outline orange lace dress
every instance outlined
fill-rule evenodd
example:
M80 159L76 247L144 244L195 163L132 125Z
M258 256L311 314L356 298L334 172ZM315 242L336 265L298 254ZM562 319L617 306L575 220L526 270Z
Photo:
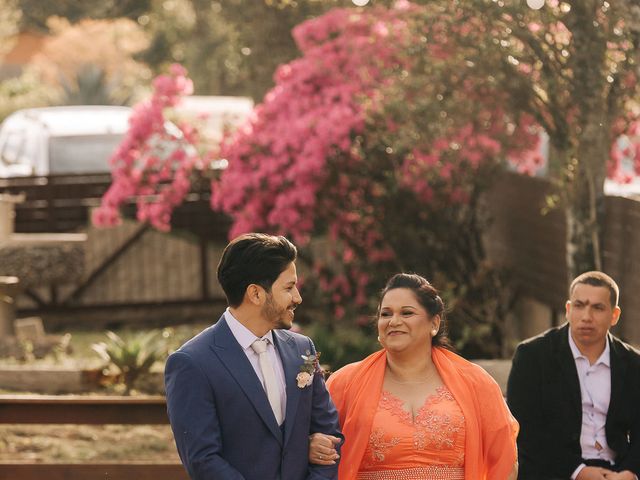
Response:
M428 397L414 418L404 407L404 402L387 391L382 391L373 422L370 437L357 476L357 480L464 480L465 419L460 407L448 389L444 386L437 388L436 393Z

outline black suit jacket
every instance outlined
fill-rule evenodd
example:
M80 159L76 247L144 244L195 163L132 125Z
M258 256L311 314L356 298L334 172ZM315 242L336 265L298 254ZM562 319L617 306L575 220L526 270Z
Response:
M507 403L521 426L518 438L519 476L521 480L569 479L574 470L582 463L580 440L582 421L581 393L577 371L568 341L568 323L521 343L515 353L507 387ZM616 454L616 465L622 470L630 470L640 477L640 353L609 333L611 365L611 397L605 428L608 445Z

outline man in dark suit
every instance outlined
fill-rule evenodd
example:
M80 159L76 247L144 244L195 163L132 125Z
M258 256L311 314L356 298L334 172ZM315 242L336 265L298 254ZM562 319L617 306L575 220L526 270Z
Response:
M636 480L640 474L640 354L635 350L612 335L608 330L618 322L621 311L618 305L619 290L613 279L601 272L587 272L577 277L570 286L570 298L566 304L566 324L523 342L517 348L507 386L507 400L510 408L520 425L518 440L519 458L519 478L523 480L605 480Z
M342 439L336 410L330 398L316 360L314 345L308 337L287 331L292 325L295 309L302 300L297 288L296 249L286 238L259 234L246 234L235 239L225 248L218 267L218 278L230 306L215 325L206 329L170 356L165 369L165 378L168 413L180 457L192 480L316 480L337 478L337 462L322 466L308 464L309 435L317 432L328 433L336 444Z

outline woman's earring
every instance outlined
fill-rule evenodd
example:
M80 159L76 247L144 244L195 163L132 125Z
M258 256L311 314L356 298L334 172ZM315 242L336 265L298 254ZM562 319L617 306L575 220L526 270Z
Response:
M437 329L433 329L431 332L432 336L435 337L437 335L438 331Z
M380 336L378 336L377 339L378 342L380 342Z

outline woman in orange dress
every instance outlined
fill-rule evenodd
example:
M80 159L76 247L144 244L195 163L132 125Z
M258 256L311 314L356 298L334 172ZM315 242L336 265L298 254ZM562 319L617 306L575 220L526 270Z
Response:
M497 384L483 369L465 360L449 350L443 322L444 305L435 288L423 277L413 274L397 274L390 279L382 293L377 318L379 340L383 349L358 362L345 366L330 376L327 385L338 410L345 442L341 449L339 480L500 480L515 479L517 475L516 439L518 426L508 409ZM311 463L330 464L338 460L332 439L317 433L312 439L309 455Z

